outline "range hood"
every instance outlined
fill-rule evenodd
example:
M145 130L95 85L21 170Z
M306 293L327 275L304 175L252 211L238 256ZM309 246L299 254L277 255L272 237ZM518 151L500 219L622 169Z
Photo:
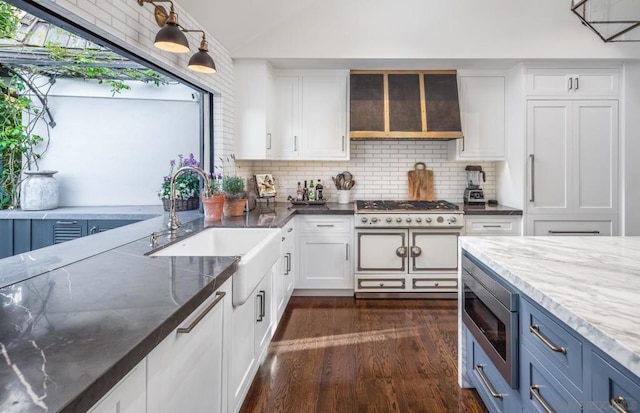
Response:
M438 139L443 140L458 139L463 137L461 125L457 83L457 74L455 70L437 71L432 70L416 71L364 71L352 70L350 82L350 137L355 140L424 139Z

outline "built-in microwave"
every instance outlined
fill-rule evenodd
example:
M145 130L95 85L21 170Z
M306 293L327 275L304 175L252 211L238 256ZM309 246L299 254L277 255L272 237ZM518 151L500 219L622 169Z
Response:
M518 296L517 292L497 280L497 276L491 276L492 271L468 253L463 250L461 275L463 292L462 297L462 316L463 322L505 380L513 389L518 388Z

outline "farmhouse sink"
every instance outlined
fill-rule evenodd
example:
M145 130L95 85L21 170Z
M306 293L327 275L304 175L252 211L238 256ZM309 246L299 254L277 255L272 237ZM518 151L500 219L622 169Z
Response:
M254 290L278 259L280 255L279 229L253 228L208 228L149 255L154 256L241 256L236 272L232 277L232 302L235 307L244 304L252 294Z

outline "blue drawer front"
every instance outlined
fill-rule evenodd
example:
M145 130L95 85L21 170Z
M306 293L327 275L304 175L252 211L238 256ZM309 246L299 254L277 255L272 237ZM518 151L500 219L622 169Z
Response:
M525 411L539 412L544 413L546 411L542 404L546 404L553 412L574 413L578 413L582 412L582 406L543 366L539 360L533 356L525 347L520 355L521 357L521 389ZM534 393L541 399L537 400Z
M525 299L521 299L521 316L520 331L521 341L525 347L533 348L541 355L540 360L546 368L555 374L559 373L559 377L563 376L571 383L568 388L578 393L583 393L583 344L580 340ZM531 325L544 338L542 339L535 335L531 330ZM558 348L564 348L565 352L551 350L551 346ZM543 339L547 340L548 344L544 343Z
M467 336L467 365L468 373L472 380L475 387L489 411L493 413L509 413L520 411L519 393L510 387L466 328L465 329ZM487 385L492 387L493 391L501 395L501 398L492 396ZM488 383L483 382L482 373L483 375Z
M611 412L615 412L612 406L612 399L617 399L618 405L628 412L640 412L640 383L635 382L595 353L592 353L592 399L593 401L591 406L585 406L585 410L590 411Z

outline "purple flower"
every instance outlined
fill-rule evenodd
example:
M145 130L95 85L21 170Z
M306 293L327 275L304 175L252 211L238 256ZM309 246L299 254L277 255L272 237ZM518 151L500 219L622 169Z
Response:
M175 160L170 160L170 166L173 168L175 165Z

